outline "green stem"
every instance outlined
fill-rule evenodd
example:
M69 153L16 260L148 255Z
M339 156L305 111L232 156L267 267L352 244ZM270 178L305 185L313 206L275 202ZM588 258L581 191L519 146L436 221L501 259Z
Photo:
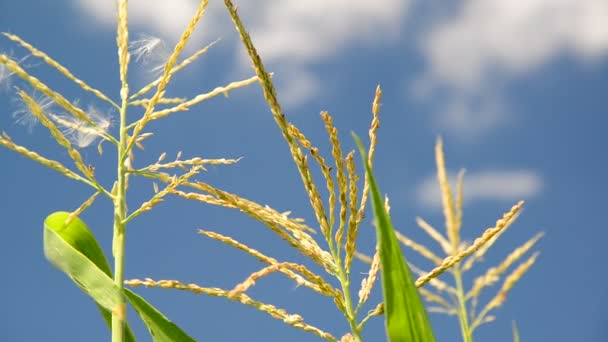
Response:
M127 147L128 135L126 124L127 97L123 96L123 100L120 115L120 142L118 146L117 181L116 192L114 198L114 230L113 245L114 267L114 283L119 288L121 295L118 307L113 310L112 315L112 342L123 342L125 332L126 310L126 303L124 295L124 264L125 238L127 210L126 201L126 189L128 173L127 167L125 163L128 153Z
M365 316L357 326L358 329L361 330L362 330L363 326L367 323L367 321L373 317L373 316L369 314Z
M360 328L356 320L356 314L353 308L350 291L350 282L347 276L342 267L339 267L339 272L338 276L340 280L341 285L344 296L343 296L347 319L351 328L351 331L356 342L361 342L362 338L360 332Z
M340 249L338 244L334 245L331 236L333 234L329 234L326 238L330 251L336 265L338 272L337 276L341 285L343 296L343 300L346 312L345 311L346 318L351 328L352 334L356 342L361 342L362 338L360 332L360 327L357 323L356 318L357 314L353 307L350 292L350 279L343 267L340 255Z
M456 295L458 303L458 315L460 323L461 333L463 338L463 342L473 342L471 330L469 323L463 284L462 281L462 276L459 264L455 264L452 272L455 280L456 286Z

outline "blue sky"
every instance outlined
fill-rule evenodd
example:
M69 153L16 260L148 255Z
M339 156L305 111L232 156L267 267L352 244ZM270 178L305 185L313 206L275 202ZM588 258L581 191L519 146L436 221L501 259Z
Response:
M511 321L516 320L523 341L607 341L608 287L602 255L608 235L603 214L608 189L605 135L608 79L608 4L603 0L467 1L457 2L404 0L352 1L237 1L246 26L275 80L287 116L328 156L330 150L319 111L330 111L347 151L354 148L350 130L365 136L371 118L370 107L376 85L382 85L381 125L375 169L382 191L390 196L394 225L409 236L440 251L414 224L417 215L441 229L443 220L434 181L434 145L437 135L443 135L449 173L466 168L463 237L471 241L521 198L527 203L517 223L504 234L473 274L499 263L509 252L542 230L546 234L534 249L542 253L534 266L509 294L506 304L495 312L496 322L482 326L475 335L478 341L511 341ZM89 189L6 149L0 149L1 173L5 190L0 211L4 224L0 262L5 273L1 283L0 339L8 341L108 341L110 336L91 300L43 258L41 224L49 212L76 209L91 193ZM210 184L305 219L311 226L315 220L293 162L256 84L213 99L185 112L151 124L148 130L156 133L137 156L139 167L155 161L163 151L171 158L180 150L185 157L244 158L236 165L211 167L198 178ZM234 211L173 198L132 222L127 235L127 278L175 279L204 286L230 288L263 266L249 257L195 233L199 227L229 235L282 261L302 261L301 257L260 224ZM78 76L118 101L119 82L115 42L114 1L0 1L0 31L16 34L62 63ZM317 337L294 329L255 310L221 299L158 289L136 290L198 340L311 341ZM187 48L186 54L222 38L211 50L185 72L178 74L168 89L169 96L191 97L254 74L221 1L213 1ZM348 328L329 300L317 296L276 275L258 282L250 294L255 298L302 315L307 321L340 337ZM197 6L196 1L135 1L130 2L130 33L133 40L144 34L161 37L169 47L174 44ZM15 123L14 87L5 87L0 94L0 127L18 143L67 164L68 158L41 125L29 130ZM71 99L118 117L42 62L30 57L22 65L33 75ZM100 199L83 216L110 256L112 207L107 199ZM80 151L106 186L111 187L114 157L109 149L100 157L93 145ZM438 341L460 340L456 318L431 314ZM128 204L134 209L151 194L151 183L134 179ZM133 90L153 79L148 66L132 62L129 81ZM370 252L375 234L370 222L361 226L360 248ZM382 323L379 318L369 324L364 336L371 342L384 339ZM20 59L26 52L4 38L0 42L0 52ZM131 314L131 321L143 342L146 330ZM21 81L11 78L12 85L26 89ZM486 301L499 289L499 284L489 291ZM413 261L420 261L411 251L406 251ZM356 265L357 272L366 272L364 265Z

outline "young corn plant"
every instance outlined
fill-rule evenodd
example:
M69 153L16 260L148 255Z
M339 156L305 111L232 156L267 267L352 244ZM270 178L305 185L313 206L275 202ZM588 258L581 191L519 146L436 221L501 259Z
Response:
M173 51L165 51L161 41L149 37L133 42L129 42L127 0L118 1L117 39L121 88L116 100L78 78L66 67L15 35L4 33L6 37L98 99L103 105L118 111L117 135L111 133L112 118L93 105L86 110L31 74L20 61L0 53L0 81L14 80L22 106L16 113L16 120L28 125L41 124L67 153L75 166L71 167L17 144L4 132L0 138L1 145L91 187L91 196L72 211L51 213L44 222L44 248L47 259L67 275L88 295L93 298L111 330L113 342L136 341L126 319L127 305L131 305L148 328L154 341L189 341L194 340L142 298L123 286L143 286L182 290L225 298L257 309L295 328L309 332L329 341L362 341L362 331L369 319L384 314L388 341L435 341L420 295L459 317L464 341L471 341L473 330L490 319L487 313L501 305L505 294L535 260L534 256L508 276L498 296L476 314L477 300L482 289L492 284L537 241L537 237L512 253L507 260L478 279L470 292L464 292L461 275L472 267L517 216L524 202L517 204L470 245L460 242L459 232L462 215L462 179L459 183L456 205L449 188L440 143L437 152L440 183L442 187L448 239L442 236L426 223L420 225L439 242L447 257L441 258L393 230L390 218L388 200L383 200L372 172L372 165L377 142L381 89L377 87L372 104L368 152L355 135L365 169L363 178L356 172L355 151L343 152L338 132L328 112L321 113L331 147L331 161L326 160L305 134L287 120L281 109L273 84L231 1L225 0L225 4L254 66L256 76L221 87L189 99L166 97L166 89L174 74L193 62L208 50L209 46L180 61L181 54L193 31L205 12L208 1L202 0ZM314 228L297 218L195 179L206 165L227 165L237 163L236 159L182 159L180 152L174 161L165 162L165 152L151 165L137 167L135 146L143 150L143 141L154 134L144 131L149 123L186 110L208 99L258 81L261 86L266 100L298 170L315 216ZM231 237L200 229L200 234L247 253L266 265L230 289L221 289L172 280L135 279L125 280L125 233L129 222L153 208L170 195L237 210L262 223L309 261L320 266L324 274L315 273L302 262L278 260ZM247 292L258 280L277 272L331 300L351 328L337 337L322 328L311 325L301 316L251 298ZM101 196L113 202L113 270L93 234L79 216ZM370 263L369 274L357 280L351 270L354 257L367 258L357 252L357 238L368 200L372 202L378 240L376 253L367 259ZM102 144L106 143L116 150L116 177L111 184L103 184L96 177L94 167L85 163L80 151L98 140L98 153L103 154ZM159 78L133 93L127 80L131 56L147 61L160 56ZM154 194L133 211L126 207L130 178L142 176L165 185L161 189L154 183ZM420 271L405 262L398 241L431 259L435 267L429 272ZM381 273L384 301L363 312L377 278ZM328 198L323 199L310 167L311 161L320 168ZM457 286L453 288L436 278L446 270L453 274ZM449 303L438 294L422 287L427 284L449 294L454 303ZM134 121L129 121L136 109L143 113ZM420 276L414 281L410 269ZM321 242L313 238L318 230Z
M394 232L388 213L388 201L383 203L371 169L377 142L377 132L379 125L379 106L382 92L378 86L372 105L372 121L369 133L370 145L367 154L357 138L366 171L362 184L355 168L354 151L345 154L331 117L327 112L321 112L331 147L331 163L321 155L318 148L295 126L288 121L281 108L272 82L233 4L226 0L227 8L252 62L273 117L286 142L298 170L316 219L315 227L321 232L322 242L317 242L311 234L314 230L300 220L289 217L290 212L282 213L234 194L222 191L202 182L184 184L195 191L172 190L175 195L209 204L233 208L263 223L302 255L325 270L325 274L314 273L305 264L279 260L231 237L205 230L198 230L201 234L249 254L267 266L251 274L232 289L219 289L175 280L133 279L125 282L133 287L142 286L181 290L221 297L253 307L295 328L310 332L329 341L362 341L361 332L368 320L375 316L386 314L387 337L391 341L434 341L432 330L418 296L417 288L423 296L430 292L421 287L428 283L434 284L437 276L455 266L468 256L470 261L489 247L516 217L524 202L517 203L492 228L488 228L472 245L456 249L444 258L434 257L435 268L428 272L419 272L419 278L413 282L396 239L403 240L403 235ZM298 314L292 314L271 304L254 300L246 293L259 279L279 271L298 284L332 300L351 328L339 338L331 334L324 328L313 326ZM371 194L378 237L378 247L374 257L368 259L371 265L367 277L361 279L356 299L351 288L355 282L351 269L353 258L359 255L356 251L358 233L367 201ZM368 298L381 269L385 301L364 314L362 309ZM324 182L319 186L312 177L310 159L319 167ZM319 187L324 186L329 198L321 198ZM332 280L337 280L339 288L332 287Z
M232 83L188 99L166 97L166 88L175 74L193 62L208 50L208 46L180 61L180 56L193 31L205 12L208 1L201 2L176 45L164 57L159 78L133 93L129 85L128 72L132 54L137 58L148 56L159 48L158 42L148 39L133 42L129 41L127 0L117 2L117 44L119 67L120 90L116 100L76 76L65 66L16 35L3 33L4 37L28 51L29 55L19 61L6 54L0 54L0 82L4 85L13 84L21 107L14 113L15 121L30 128L39 123L47 129L58 145L66 151L73 166L47 157L15 142L4 131L0 139L1 145L91 188L91 196L74 210L49 214L44 223L44 250L46 258L67 275L88 295L94 299L104 319L111 329L112 342L135 341L135 337L127 322L127 304L131 305L148 328L155 341L194 341L188 335L137 294L124 288L125 270L125 237L128 223L160 203L176 188L186 183L209 165L227 165L237 163L235 159L206 159L200 158L182 159L180 152L174 161L163 163L166 154L162 154L154 165L137 167L135 146L143 150L143 142L154 134L145 130L148 124L174 114L185 111L205 100L255 82L256 77ZM113 270L92 232L78 216L97 201L100 195L109 199L113 205ZM83 92L94 95L100 104L83 109L77 101L70 101L52 86L35 77L22 62L26 57L37 58L76 84ZM81 151L98 141L98 153L103 154L103 144L109 144L116 153L116 178L109 184L103 184L96 176L94 167L85 163ZM130 179L141 175L165 180L165 186L161 189L155 186L155 194L135 209L129 211L126 206ZM108 113L112 110L118 111L116 134L111 133L111 123L115 121ZM144 112L136 120L128 121L139 113ZM110 110L98 110L100 105ZM168 175L167 170L176 172Z

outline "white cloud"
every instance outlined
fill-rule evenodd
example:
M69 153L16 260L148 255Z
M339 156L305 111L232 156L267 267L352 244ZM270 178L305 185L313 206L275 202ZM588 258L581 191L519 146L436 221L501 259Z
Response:
M410 1L398 0L379 0L375 1L357 0L306 0L286 0L280 1L264 0L262 1L243 1L241 13L246 18L251 18L249 27L254 37L256 46L268 60L289 60L297 63L318 61L324 57L333 56L350 43L357 41L377 42L397 37L402 17Z
M477 106L463 106L463 104L481 101L493 107L501 106L505 101L500 99L502 92L496 86L550 61L560 54L570 54L585 61L598 59L608 54L608 26L605 21L608 16L608 2L604 0L530 0L520 1L490 0L469 0L449 19L435 21L422 40L422 50L428 64L426 72L413 86L414 92L437 101L433 95L438 88L448 92L445 106L438 109L444 113L438 122L449 120L455 106L462 111L476 112ZM507 116L504 110L498 116L496 111L489 110L482 129L502 123ZM472 128L456 126L452 129L469 134ZM468 114L458 114L463 119Z
M545 62L560 53L568 51L583 57L598 57L608 52L608 26L605 21L608 16L608 3L604 0L537 0L515 1L493 0L474 0L466 2L460 13L453 18L437 25L430 33L424 47L425 52L431 64L433 74L442 80L460 87L477 87L489 77L494 68L509 72L522 72Z
M287 106L300 104L317 95L322 86L321 81L311 73L297 68L289 70L279 69L274 68L274 82L278 90L278 96L282 104Z
M477 172L466 173L464 179L464 188L463 199L465 204L471 202L479 200L488 200L514 202L523 199L528 199L539 194L543 186L543 181L541 176L537 172L529 170L489 170ZM421 182L417 188L416 195L417 201L422 205L427 207L436 208L441 206L441 195L437 180L436 175L431 175ZM450 177L450 182L455 195L456 176L455 174Z
M507 113L508 109L502 98L497 94L484 93L477 96L467 95L469 96L455 96L443 106L441 115L438 116L435 121L441 129L448 131L456 131L461 135L461 139L476 139L479 135L490 132L495 126L505 121L508 115Z
M257 0L255 1L237 1L239 12L260 54L277 79L281 80L286 103L298 104L320 93L321 80L309 70L311 66L325 58L337 55L343 49L354 42L363 42L369 44L376 44L398 36L401 22L411 0L334 0L330 1L322 0ZM153 35L161 34L165 38L176 40L184 29L198 5L198 1L188 0L130 0L129 5L129 18L131 27ZM202 26L197 32L209 40L218 37L233 37L235 50L239 51L235 56L242 70L250 71L250 60L245 56L240 40L236 39L235 30L221 1L211 1L208 10L202 20ZM115 25L115 7L113 1L83 0L75 2L89 17L96 18L99 24L110 27ZM283 74L278 76L277 71Z
M133 29L143 30L147 33L154 35L160 35L166 39L177 39L181 34L197 9L198 1L184 0L174 0L170 1L160 0L135 0L128 2L129 10L129 21L131 36L133 36ZM85 13L84 19L88 23L95 23L103 27L112 28L116 27L116 1L78 0L73 2L76 7ZM203 21L210 19L204 18Z

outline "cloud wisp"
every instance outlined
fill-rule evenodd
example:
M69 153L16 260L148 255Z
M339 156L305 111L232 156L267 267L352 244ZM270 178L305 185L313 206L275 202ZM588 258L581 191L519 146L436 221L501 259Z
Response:
M284 101L286 105L299 105L324 91L320 77L311 70L314 65L330 57L337 56L346 47L354 42L370 45L389 40L394 41L399 37L399 28L410 4L410 0L379 0L372 2L364 0L285 0L279 1L267 0L239 1L239 12L243 18L256 46L270 70L276 73L274 77L281 93L286 95ZM161 0L130 0L130 24L136 29L169 41L176 41L198 5L196 1L188 0L165 1ZM211 2L196 34L208 40L222 37L224 41L231 41L238 70L242 73L250 71L250 63L221 1ZM83 0L76 3L78 8L100 25L110 27L115 25L115 12L114 3L110 1ZM234 69L234 66L228 65L225 69Z
M494 127L508 120L509 111L501 86L523 74L531 72L539 66L550 62L560 55L567 54L585 61L595 61L608 54L608 27L605 23L608 13L608 3L604 0L541 0L519 1L489 0L471 0L466 2L450 16L436 21L429 26L421 41L421 49L428 67L411 88L418 97L432 99L436 104L438 91L446 96L443 105L437 108L436 123L443 129L466 136Z
M332 58L340 58L345 49L356 44L373 48L382 43L399 41L405 24L415 15L422 28L415 32L420 40L419 51L426 65L414 82L409 83L410 93L430 106L436 128L463 138L475 138L509 122L512 115L504 89L509 83L566 53L583 61L594 61L608 55L608 26L604 23L608 15L608 3L604 0L532 0L526 1L470 0L454 5L454 10L445 15L432 6L415 6L413 0L379 0L372 2L364 0L281 0L239 1L240 13L258 49L269 69L275 73L274 77L285 106L296 106L332 89L325 89L320 75L314 72L315 66ZM130 23L134 31L160 37L167 42L176 41L197 6L195 0L130 0ZM211 1L193 41L207 42L221 37L234 56L233 64L226 66L227 72L238 73L237 78L251 71L250 64L221 1ZM115 3L108 1L83 0L73 3L83 12L88 23L95 22L108 28L114 28Z
M543 179L539 173L529 170L485 170L487 171L469 172L465 173L464 184L463 200L465 204L480 200L489 201L501 201L514 202L523 199L529 199L540 194L543 187ZM441 208L441 194L437 180L436 175L431 175L422 181L416 188L416 198L418 203L422 206L434 209ZM457 177L455 173L450 176L450 183L455 185Z

